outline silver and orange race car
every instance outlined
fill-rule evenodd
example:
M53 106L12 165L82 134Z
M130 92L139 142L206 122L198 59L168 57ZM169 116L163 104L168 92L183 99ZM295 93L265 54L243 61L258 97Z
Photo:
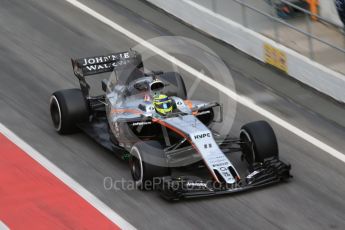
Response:
M97 142L122 158L128 160L133 181L139 189L158 189L163 197L170 200L233 193L261 187L288 180L290 176L290 165L286 164L279 160L277 139L271 126L266 121L258 121L245 124L242 128L238 137L231 137L219 134L209 127L213 122L222 122L222 106L217 102L208 102L197 100L188 100L185 85L182 76L175 72L152 71L145 74L141 56L137 51L129 51L94 57L72 59L72 64L75 76L79 79L80 89L69 89L57 91L52 94L50 101L50 112L55 129L60 134L68 134L82 130ZM90 96L90 86L85 79L88 75L110 73L110 77L101 81L102 95ZM244 174L239 172L227 155L238 152L247 169Z

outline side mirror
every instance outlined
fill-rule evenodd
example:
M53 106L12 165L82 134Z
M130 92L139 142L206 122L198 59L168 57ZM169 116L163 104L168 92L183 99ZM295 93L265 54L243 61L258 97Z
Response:
M107 91L108 81L107 79L103 79L101 83L102 89L105 93Z
M209 103L198 105L192 108L192 112L197 111L199 111L199 116L203 113L213 113L213 117L214 115L212 122L219 123L223 122L223 105L216 102L211 102Z
M213 122L218 123L222 123L223 121L223 107L220 103L218 106L213 107L215 116L216 114L219 116L215 117L214 116Z

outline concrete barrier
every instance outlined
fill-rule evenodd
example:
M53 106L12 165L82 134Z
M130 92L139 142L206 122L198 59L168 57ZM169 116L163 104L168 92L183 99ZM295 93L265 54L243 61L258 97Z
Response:
M345 76L326 67L282 45L223 16L215 13L209 9L190 0L146 0L149 2L191 25L213 36L224 41L242 51L254 57L259 60L270 64L280 69L299 81L341 102L345 103Z

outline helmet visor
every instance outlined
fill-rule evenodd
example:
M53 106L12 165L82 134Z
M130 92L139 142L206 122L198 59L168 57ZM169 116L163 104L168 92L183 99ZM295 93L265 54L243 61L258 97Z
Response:
M163 100L156 102L155 103L155 107L158 112L161 113L166 114L164 113L171 112L172 110L172 103L170 99L166 99L168 100Z

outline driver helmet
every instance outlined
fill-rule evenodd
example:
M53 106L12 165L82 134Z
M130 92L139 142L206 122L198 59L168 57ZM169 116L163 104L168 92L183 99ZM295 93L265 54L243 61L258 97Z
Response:
M157 113L162 114L160 115L165 115L170 112L172 112L173 108L171 99L167 96L163 94L162 94L155 96L153 100L154 107Z

